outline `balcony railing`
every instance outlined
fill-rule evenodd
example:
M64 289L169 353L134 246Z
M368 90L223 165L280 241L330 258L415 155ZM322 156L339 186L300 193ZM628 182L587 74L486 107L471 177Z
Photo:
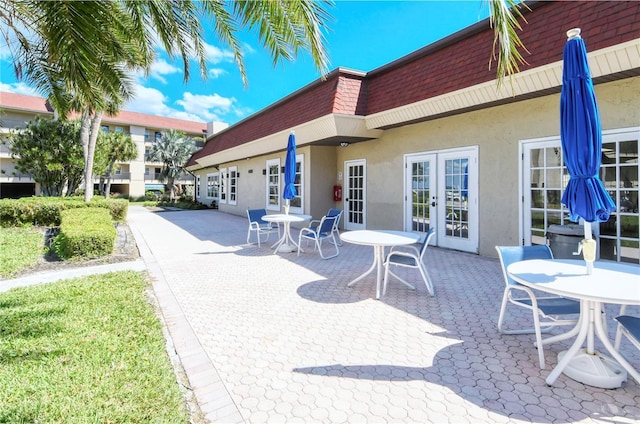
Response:
M177 178L176 179L176 183L180 183L193 182L194 180L194 176L190 174L182 174ZM144 176L145 181L160 181L160 173L151 173L149 174L145 174L145 178Z
M111 175L111 182L124 181L122 180L127 181L131 180L131 173L129 172L122 172L120 173ZM100 180L100 178L105 178L106 180L106 176L97 176L93 175L95 176L93 177L96 182Z
M33 182L33 180L31 174L23 174L16 171L17 172L10 172L0 173L0 179L6 181L12 182L19 181L29 182Z

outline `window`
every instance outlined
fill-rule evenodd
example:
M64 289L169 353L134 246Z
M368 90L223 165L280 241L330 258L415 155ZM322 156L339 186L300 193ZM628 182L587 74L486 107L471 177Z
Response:
M108 132L109 130L109 126L107 125L103 125L102 124L101 129L104 132Z
M594 235L598 241L600 258L624 262L640 263L640 239L639 188L638 184L639 166L638 144L640 137L639 129L603 130L602 161L599 175L617 207L607 222L592 225ZM546 244L546 229L551 225L576 224L569 221L567 209L561 204L562 193L569 180L569 173L564 165L560 137L524 141L522 145L523 149L523 231L525 244Z
M280 158L266 161L266 208L270 210L280 210Z
M227 169L225 168L220 168L219 174L220 174L219 180L220 184L219 197L220 203L227 203L228 198L227 187Z
M115 128L115 132L122 133L124 133L124 128L122 127L116 126Z
M201 176L199 175L196 176L195 185L195 194L196 198L199 198L200 196L200 188ZM148 171L148 168L147 169Z
M296 155L296 176L294 181L294 185L296 190L296 197L290 201L291 212L296 213L303 213L304 198L303 187L303 168L304 156L301 154Z
M157 141L162 137L162 133L161 132L157 132L156 130L155 135L155 141Z
M228 203L232 205L237 205L237 189L238 175L237 168L238 167L234 166L229 168L227 189L228 187Z
M219 196L219 173L214 173L210 174L207 174L207 193L206 197L212 199L217 199Z

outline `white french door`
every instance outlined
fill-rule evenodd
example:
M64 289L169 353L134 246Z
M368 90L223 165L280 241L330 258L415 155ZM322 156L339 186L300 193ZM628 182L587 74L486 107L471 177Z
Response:
M345 176L344 181L345 186L343 194L344 202L344 226L346 230L362 230L366 228L366 162L363 158L362 160L346 161L344 173Z
M467 148L417 154L405 155L405 231L426 232L431 226L436 226L435 244L441 247L478 253L478 205L477 198L478 188L477 147Z

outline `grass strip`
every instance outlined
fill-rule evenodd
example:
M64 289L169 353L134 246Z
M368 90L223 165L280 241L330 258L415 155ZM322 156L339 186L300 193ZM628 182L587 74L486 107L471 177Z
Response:
M0 229L0 278L6 278L14 276L20 271L29 267L37 263L44 250L44 235L37 228L31 227L13 227Z
M161 326L145 294L148 284L138 273L127 271L74 279L46 285L15 289L0 295L0 412L0 422L23 423L189 423L189 418L185 402L166 351Z

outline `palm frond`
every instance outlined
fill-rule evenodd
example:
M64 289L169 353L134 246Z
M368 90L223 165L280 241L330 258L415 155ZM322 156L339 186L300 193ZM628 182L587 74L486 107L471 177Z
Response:
M489 63L489 67L495 59L497 63L496 76L499 90L503 82L504 78L508 76L510 80L512 91L513 93L513 75L520 71L519 66L527 63L518 49L522 49L528 53L526 48L518 36L518 30L522 30L519 19L526 23L526 20L523 15L521 9L524 8L528 9L527 5L517 0L488 0L490 8L490 16L491 24L494 29L494 37L492 49L492 54Z

